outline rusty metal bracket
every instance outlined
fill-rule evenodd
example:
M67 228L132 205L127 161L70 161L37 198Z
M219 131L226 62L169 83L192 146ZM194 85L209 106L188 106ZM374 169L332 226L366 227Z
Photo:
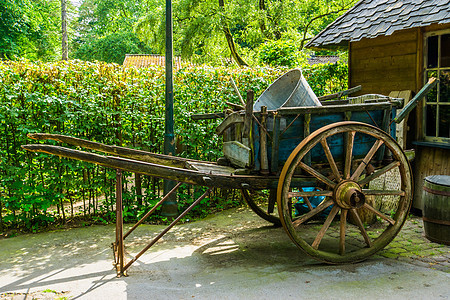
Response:
M124 240L147 218L168 198L177 190L182 183L178 182L176 186L170 191L148 212L125 234L123 234L123 217L122 210L123 212L122 199L122 171L117 169L116 182L116 241L112 244L114 255L114 263L118 277L122 276L126 276L126 270L141 256L148 250L173 227L189 212L205 198L211 193L211 187L201 196L196 200L174 220L160 233L153 239L149 242L150 243L126 264L124 256L125 250Z

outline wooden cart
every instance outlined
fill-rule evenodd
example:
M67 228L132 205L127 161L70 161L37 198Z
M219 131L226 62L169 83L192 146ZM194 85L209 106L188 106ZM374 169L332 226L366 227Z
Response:
M30 138L41 140L49 139L109 154L103 155L53 145L39 144L23 145L26 150L51 154L89 162L111 168L117 169L117 213L116 240L113 244L117 271L120 275L197 204L209 194L210 188L131 260L125 263L124 254L124 239L155 210L168 196L163 199L154 207L127 233L123 233L121 193L121 171L129 171L172 180L180 182L169 194L173 193L181 183L185 183L209 187L241 189L245 199L253 211L265 220L282 226L295 244L312 257L328 263L345 263L361 261L385 247L398 233L407 217L412 199L412 176L407 156L395 140L395 123L391 121L401 103L398 99L376 97L363 103L353 104L348 101L328 101L317 107L290 107L267 111L263 108L258 112L253 112L252 93L248 93L246 109L228 114L197 115L196 119L221 116L225 119L216 131L224 136L224 148L227 158L218 163L199 161L126 148L106 145L57 134L29 134ZM387 190L378 188L373 183L387 174L396 174L399 179L397 187ZM395 121L400 122L413 106L432 86L430 81L397 117ZM267 196L265 201L256 201L251 195L258 191ZM364 216L371 214L375 222L364 225ZM386 198L392 203L387 211L382 208Z

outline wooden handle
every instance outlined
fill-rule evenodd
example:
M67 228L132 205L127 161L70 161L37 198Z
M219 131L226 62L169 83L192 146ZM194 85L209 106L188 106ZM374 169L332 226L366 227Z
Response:
M424 86L416 95L402 110L397 116L397 117L393 119L394 122L399 123L416 107L418 103L423 97L427 95L432 88L436 86L437 82L438 82L435 77L431 77L428 81Z

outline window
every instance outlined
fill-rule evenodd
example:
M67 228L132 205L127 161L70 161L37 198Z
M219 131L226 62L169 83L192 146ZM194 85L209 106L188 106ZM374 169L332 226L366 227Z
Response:
M424 121L425 140L433 142L443 142L450 143L450 30L428 33L425 36L425 56L424 60L425 66L425 78L424 82L427 82L430 77L435 77L439 79L439 83L427 96L425 100Z

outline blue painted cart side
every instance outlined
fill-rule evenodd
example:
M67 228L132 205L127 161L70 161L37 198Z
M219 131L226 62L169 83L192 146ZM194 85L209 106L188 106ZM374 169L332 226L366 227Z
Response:
M352 104L315 107L293 108L283 108L275 111L271 111L266 130L269 136L267 147L270 169L272 173L277 173L282 167L291 153L300 142L311 133L325 126L342 121L356 121L372 125L388 133L395 138L395 124L390 124L391 115L395 113L396 109L394 104L388 101L378 103L356 104ZM356 134L355 139L355 145L353 156L355 159L361 158L369 151L373 144L375 139L366 135ZM258 122L254 122L253 129L254 169L257 172L260 168L260 135L266 133L260 129ZM344 159L344 135L336 135L327 141L330 147L332 153L338 162ZM318 164L327 162L323 149L317 145L312 152L312 157L305 158L308 164ZM383 159L384 148L381 147L375 157L379 160ZM258 112L254 114L259 118Z

